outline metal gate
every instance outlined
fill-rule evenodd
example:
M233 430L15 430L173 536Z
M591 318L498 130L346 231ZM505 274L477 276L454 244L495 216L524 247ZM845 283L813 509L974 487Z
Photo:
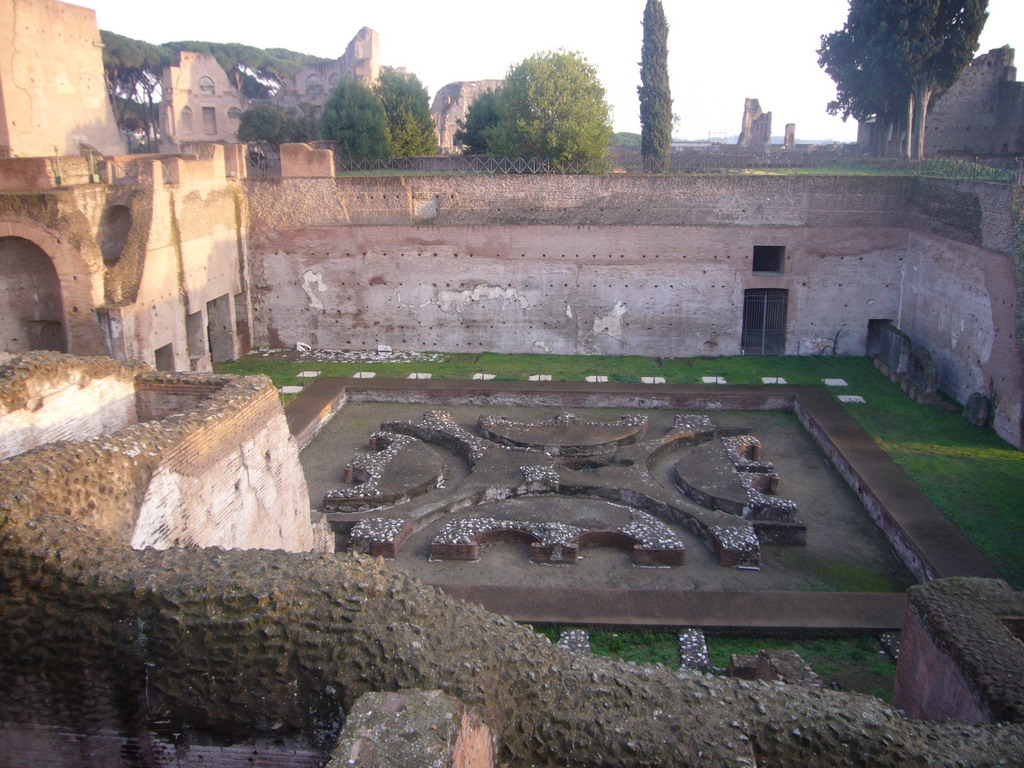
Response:
M744 305L741 343L744 354L785 354L785 332L787 315L788 291L784 289L750 289L744 291Z

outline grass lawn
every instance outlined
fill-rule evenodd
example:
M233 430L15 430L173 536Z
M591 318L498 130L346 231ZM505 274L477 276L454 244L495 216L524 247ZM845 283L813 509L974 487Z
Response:
M707 636L710 661L716 668L727 669L731 654L756 655L760 649L793 649L821 676L826 685L843 690L865 693L891 703L896 664L884 650L877 638L871 635L859 635L850 637L804 638ZM590 635L591 649L594 654L644 664L661 664L672 669L679 668L680 656L678 638L676 632L663 630L614 631L587 626ZM558 625L541 625L533 629L555 643L565 628Z
M703 376L723 376L729 384L761 384L761 377L784 377L789 384L820 384L823 378L844 378L850 385L835 392L862 395L868 403L843 405L849 413L981 551L1016 590L1024 589L1024 469L1024 455L989 430L972 427L957 414L949 414L912 402L899 388L877 372L867 358L817 357L734 357L663 359L629 357L483 354L446 354L441 362L399 363L320 363L273 360L256 354L217 367L219 371L238 374L267 373L277 386L302 383L295 375L302 370L321 370L321 375L349 377L359 370L374 370L380 378L406 378L413 372L427 372L440 379L468 379L478 372L496 375L497 380L522 380L532 374L549 374L553 380L582 381L589 375L604 375L615 382L637 382L643 376L660 376L672 384L700 383Z

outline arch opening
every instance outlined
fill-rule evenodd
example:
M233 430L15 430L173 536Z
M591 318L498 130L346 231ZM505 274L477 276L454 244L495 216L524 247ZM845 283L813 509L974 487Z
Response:
M24 238L11 236L0 238L0 343L4 352L19 353L36 350L68 351L61 289L56 269L48 254L36 244Z

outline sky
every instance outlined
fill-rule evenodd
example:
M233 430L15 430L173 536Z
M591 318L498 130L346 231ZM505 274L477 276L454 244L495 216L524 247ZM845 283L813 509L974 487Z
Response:
M97 10L98 27L155 44L184 39L243 43L260 47L280 47L328 58L338 58L361 27L368 26L380 33L381 64L402 67L417 75L431 95L449 82L503 77L509 67L538 51L563 49L582 53L596 68L606 90L616 131L640 131L637 96L644 0L614 0L600 5L592 0L517 0L513 2L433 3L416 0L316 1L297 4L291 12L287 3L252 0L240 4L197 0L178 0L151 12L136 0L79 0L78 4ZM841 28L848 12L848 0L792 0L787 4L756 0L662 0L669 26L669 69L674 112L680 117L673 135L693 140L738 134L745 98L758 98L763 110L773 112L773 135L782 135L785 123L795 122L797 139L855 141L856 123L829 116L824 107L835 95L833 82L816 64L820 36ZM989 0L989 18L981 38L979 53L1008 44L1015 48L1024 73L1024 2L1020 0Z

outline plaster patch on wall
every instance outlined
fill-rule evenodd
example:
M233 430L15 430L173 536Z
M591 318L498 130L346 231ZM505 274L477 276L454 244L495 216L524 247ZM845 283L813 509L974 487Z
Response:
M502 310L509 302L518 302L523 311L528 309L532 306L527 298L512 287L503 288L499 286L480 284L472 289L457 291L441 290L437 292L436 296L418 305L407 305L402 303L400 292L397 294L399 306L409 308L421 308L434 304L442 311L448 313L454 311L461 314L464 307L471 304L494 300L500 300Z
M572 319L574 318L573 311L571 305L567 304L565 313L567 318Z
M314 292L314 285L318 292L326 292L326 287L323 280L323 273L317 270L309 269L302 273L302 289L309 298L309 308L324 311L324 305Z
M622 319L627 310L625 302L619 300L610 312L603 316L596 317L593 322L592 336L604 334L622 342L623 336L623 323Z
M549 344L541 340L536 340L538 341L534 341L533 346L537 347L541 349L546 353L551 353L551 349Z

